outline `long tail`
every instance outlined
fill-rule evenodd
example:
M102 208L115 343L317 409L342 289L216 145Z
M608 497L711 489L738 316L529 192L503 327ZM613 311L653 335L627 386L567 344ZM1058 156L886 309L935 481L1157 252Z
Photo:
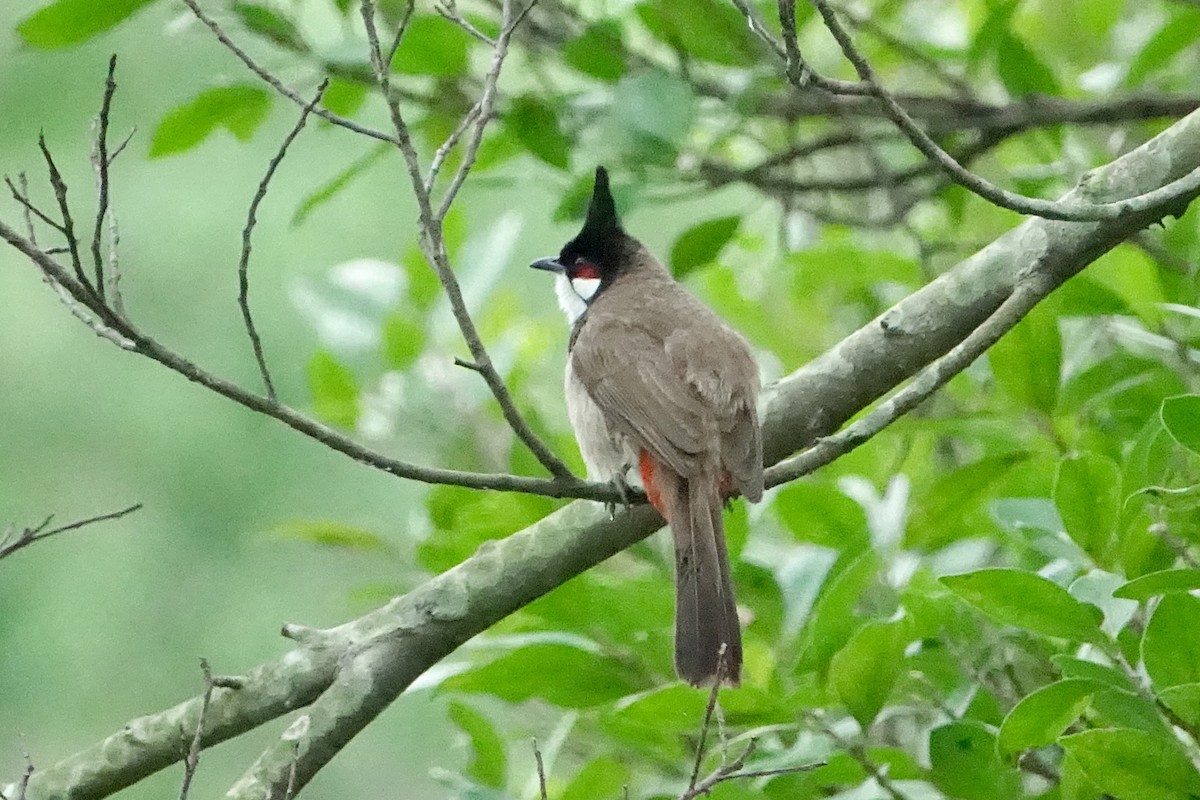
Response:
M675 666L680 677L694 685L712 684L720 669L723 682L738 686L742 662L742 645L723 527L722 506L715 477L680 478L661 468L653 481L673 533L676 553L676 599Z

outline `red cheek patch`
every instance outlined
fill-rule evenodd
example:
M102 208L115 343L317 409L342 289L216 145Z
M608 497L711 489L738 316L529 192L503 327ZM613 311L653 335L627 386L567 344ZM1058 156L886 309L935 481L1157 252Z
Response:
M571 269L571 279L591 279L596 280L601 278L596 267L590 263L583 263Z

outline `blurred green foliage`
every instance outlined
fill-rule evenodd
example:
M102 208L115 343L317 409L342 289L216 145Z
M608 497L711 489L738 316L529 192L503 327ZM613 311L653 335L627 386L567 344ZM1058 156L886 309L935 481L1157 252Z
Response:
M736 743L758 737L755 770L826 762L813 771L720 784L717 798L919 797L1186 798L1200 794L1200 571L1200 337L1197 212L1191 211L1143 248L1124 244L1063 288L939 395L865 447L752 508L736 507L727 520L747 644L744 686L721 694L724 730ZM198 654L228 673L280 652L272 636L281 619L331 625L545 515L558 504L544 498L400 485L112 348L75 323L25 262L0 253L0 511L16 523L97 513L140 499L148 508L132 520L31 549L0 566L0 772L15 777L23 749L45 765L199 689ZM519 44L501 81L502 103L445 235L469 305L521 408L554 448L579 468L559 390L566 334L546 282L521 267L571 236L598 161L612 166L627 226L753 343L768 379L799 366L1014 223L1015 217L955 188L940 189L897 226L839 224L777 205L769 186L700 192L690 166L714 157L737 163L828 132L837 119L787 120L758 112L783 85L779 67L730 3L646 0L629 5L543 3L531 20L564 28L558 50ZM179 349L251 386L257 379L232 294L245 205L297 110L261 85L171 2L18 1L4 6L0 108L0 167L28 175L45 203L34 142L43 128L81 204L90 189L89 132L108 51L120 52L114 131L141 129L113 171L130 314ZM306 790L309 797L376 796L403 782L411 796L529 797L535 736L548 763L551 797L672 797L687 783L705 696L672 681L670 557L657 539L640 544L522 609L427 676ZM388 454L442 466L536 473L475 374L452 366L466 352L416 243L415 214L397 153L322 123L310 126L286 161L261 213L251 272L259 324L282 396ZM1178 4L904 1L874 7L871 21L912 43L908 54L864 33L858 39L891 86L932 92L926 58L999 102L1033 97L1086 98L1112 90L1199 92L1200 11ZM331 71L327 106L366 124L385 126L352 2L206 3L232 35L303 94ZM473 101L487 46L422 5L392 65L427 159ZM1018 190L1056 196L1081 172L1152 134L1162 123L1123 122L1118 131L1057 125L1015 133L975 167ZM204 755L196 792L226 787L278 726ZM806 5L797 9L806 56L821 71L845 70ZM129 796L159 796L178 779L173 773L142 783ZM485 2L467 12L477 28L494 35L494 14ZM720 99L702 92L705 80L736 88ZM381 4L393 24L402 3ZM751 3L768 20L773 3Z

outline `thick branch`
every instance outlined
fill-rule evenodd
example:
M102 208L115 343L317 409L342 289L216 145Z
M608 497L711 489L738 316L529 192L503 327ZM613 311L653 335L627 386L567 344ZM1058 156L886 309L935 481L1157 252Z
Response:
M302 785L417 677L465 641L553 588L653 532L662 522L649 506L638 507L611 520L596 504L573 503L523 531L483 546L465 562L366 616L329 631L309 631L297 649L250 672L242 689L214 692L204 744L217 743L319 697L301 726L293 725L236 786L233 796L262 798L285 788L294 762L296 787ZM1060 285L1106 251L1168 211L1159 209L1101 225L1029 219L844 340L835 348L772 387L765 399L763 415L766 460L771 464L837 428L867 404L958 344L993 314L1020 283L1035 275L1049 287ZM136 720L131 729L33 776L28 790L31 800L68 794L79 800L105 796L181 758L180 730L193 730L201 699L195 698L169 711ZM1141 194L1200 167L1200 114L1196 112L1132 153L1097 171L1087 185L1073 192L1095 202Z

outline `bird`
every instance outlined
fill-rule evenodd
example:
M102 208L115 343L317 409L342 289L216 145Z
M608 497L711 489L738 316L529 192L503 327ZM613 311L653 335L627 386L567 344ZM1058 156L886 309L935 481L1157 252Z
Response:
M605 168L598 166L583 228L555 256L536 260L529 266L554 273L557 299L571 326L564 386L568 416L591 480L611 482L626 497L628 473L637 468L647 499L669 525L674 538L676 582L674 660L678 676L694 686L741 684L742 642L723 524L724 505L737 494L757 503L763 495L763 456L757 402L761 382L748 342L673 277L664 265L638 240L623 231Z

